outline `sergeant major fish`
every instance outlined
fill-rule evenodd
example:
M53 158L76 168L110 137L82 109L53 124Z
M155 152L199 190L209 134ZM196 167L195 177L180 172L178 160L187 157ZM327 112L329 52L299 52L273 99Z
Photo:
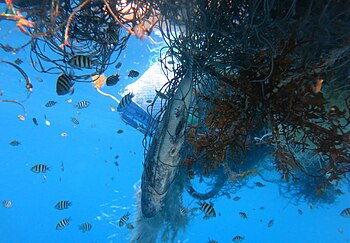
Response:
M49 167L43 164L38 164L34 166L31 168L32 173L33 172L38 173L47 173L45 172L49 171Z
M200 206L200 210L205 213L205 216L210 217L210 216L215 217L216 217L216 213L214 208L213 205L206 202L198 202L196 203Z
M78 69L84 68L88 68L88 69L92 68L92 64L93 64L91 57L87 55L76 55L72 57L68 62L69 65L75 68L80 68Z
M74 84L71 77L64 73L62 73L58 78L56 84L56 93L59 95L65 95L69 93L72 94L74 93L74 88L73 86Z
M131 93L126 94L124 97L123 97L118 105L117 110L119 112L123 111L124 110L129 106L132 101L132 98L135 96Z
M69 208L72 204L72 202L67 201L63 200L61 201L60 201L57 203L56 204L54 207L59 210L68 209L68 206Z
M76 106L78 109L87 108L91 103L88 101L81 101L79 102L78 102Z
M79 226L79 230L80 230L84 233L90 231L92 229L92 225L88 222L86 222L84 223Z
M70 216L69 218L65 218L59 221L56 226L56 230L61 230L68 226L71 220Z
M119 227L123 226L129 219L130 213L129 212L125 214L120 218L119 223Z

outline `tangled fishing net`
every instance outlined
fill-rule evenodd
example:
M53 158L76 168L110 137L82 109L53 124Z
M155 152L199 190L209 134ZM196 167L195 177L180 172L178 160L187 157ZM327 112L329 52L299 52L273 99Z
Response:
M75 80L82 81L86 76L99 75L111 64L115 62L132 34L142 39L147 37L154 26L158 27L167 45L161 50L159 59L164 73L169 77L168 82L159 92L155 99L161 104L161 108L153 109L152 103L148 110L154 120L144 141L146 154L155 147L160 124L165 124L170 116L182 116L183 112L173 108L174 98L182 82L190 77L192 85L191 93L184 92L179 100L185 100L191 95L190 106L185 105L186 129L182 133L171 134L173 139L184 138L180 155L182 162L176 167L176 175L169 185L162 210L153 221L156 229L163 227L163 240L175 239L177 232L189 222L188 214L176 213L183 204L181 195L184 189L194 198L200 200L209 200L238 190L251 175L258 175L266 181L280 183L281 194L294 200L316 203L332 203L340 193L338 187L341 181L347 178L350 167L350 73L350 2L345 0L333 1L261 0L215 1L116 1L43 1L39 9L32 1L13 1L16 8L27 15L22 16L9 8L10 13L2 17L16 22L23 32L33 37L31 44L31 58L39 63L38 70L42 72L59 73L68 72L67 62L75 55L92 55L94 62L92 73L75 76ZM208 190L199 192L193 182L198 178L201 183L207 184ZM278 173L278 177L270 175L272 170ZM135 235L134 240L138 240L141 235Z

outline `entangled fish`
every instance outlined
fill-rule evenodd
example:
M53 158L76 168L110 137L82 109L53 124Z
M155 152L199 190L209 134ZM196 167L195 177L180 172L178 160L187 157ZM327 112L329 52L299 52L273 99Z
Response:
M125 214L120 218L119 223L119 227L123 226L129 219L130 213L129 212Z
M120 80L119 75L120 74L117 74L109 76L106 80L106 85L109 86L113 86Z
M128 73L128 77L132 77L130 78L137 77L139 75L139 74L140 73L135 70L130 70L129 75Z
M117 110L119 112L123 111L123 110L129 106L132 101L132 98L135 96L131 93L126 94L124 97L123 97L118 105Z
M88 222L86 222L84 223L79 226L79 230L80 230L84 233L90 231L92 229L92 225Z
M31 168L32 173L33 172L38 173L47 173L45 172L49 171L49 167L43 164L38 164L34 166Z
M73 86L74 84L71 77L64 73L63 73L58 77L56 85L56 93L59 95L65 95L69 93L72 94L74 93L74 88Z
M88 101L81 101L79 102L78 102L76 106L78 109L87 108L91 103Z
M76 55L72 57L68 62L69 65L75 68L92 68L92 61L91 56L83 55Z
M59 210L68 209L68 206L69 208L72 204L73 203L66 200L61 200L63 201L58 201L60 202L56 203L54 207Z
M55 101L49 100L51 101L48 101L45 105L45 107L51 107L55 105L56 104L58 103Z
M65 218L59 221L56 226L56 230L61 230L65 228L67 226L68 226L71 220L70 216L69 218Z

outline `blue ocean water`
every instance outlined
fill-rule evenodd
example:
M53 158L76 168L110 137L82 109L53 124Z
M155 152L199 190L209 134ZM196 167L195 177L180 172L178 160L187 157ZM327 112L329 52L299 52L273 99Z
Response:
M110 105L118 106L114 101L97 93L90 83L77 84L74 95L59 97L55 93L57 76L36 72L31 65L29 46L15 53L0 51L0 59L13 62L18 58L24 60L20 66L29 76L33 84L33 91L29 99L24 102L26 113L16 103L0 102L1 151L0 188L0 201L9 200L13 203L10 208L0 207L0 242L9 243L38 242L128 242L130 230L125 227L118 227L119 220L127 211L131 213L130 223L136 210L135 195L142 172L144 155L142 143L143 135L123 122L117 112L111 112ZM244 236L243 242L348 242L350 235L349 219L340 216L340 212L349 205L348 184L344 184L343 190L346 194L338 197L335 203L330 205L315 206L304 203L295 206L292 201L279 195L278 184L263 182L267 185L262 188L254 187L254 182L259 181L258 177L249 178L248 185L229 197L222 197L214 201L217 217L205 221L201 214L193 218L185 232L178 236L177 242L207 242L211 239L220 242L232 242L232 238L237 235ZM116 95L136 79L127 78L128 71L134 69L143 74L150 66L150 60L155 58L146 46L153 47L147 40L141 41L133 37L119 59L123 64L119 72L122 78L118 85L103 90ZM19 73L12 67L4 63L0 63L0 88L3 92L1 99L23 100L26 96L25 82ZM15 46L23 45L29 39L16 29L13 23L1 21L0 43ZM44 175L33 173L30 168L39 163L48 165L51 170ZM73 206L65 210L58 210L53 207L59 200L70 200ZM59 221L70 216L72 220L64 230L56 230L56 226ZM92 230L83 234L78 228L84 222L92 223ZM92 102L88 108L79 110L75 107L76 103L84 100ZM195 206L193 201L185 192L184 199L190 206ZM44 107L48 100L53 100L58 103L52 107ZM112 65L105 74L110 75L118 71ZM81 124L77 125L71 122L71 117L76 117ZM15 147L9 144L12 140L17 140L21 143ZM245 212L249 218L244 219L239 216L239 212ZM37 118L38 126L33 125L32 118ZM24 115L25 120L20 120L17 115ZM273 225L268 228L268 222L273 219ZM234 201L233 196L240 196L240 200ZM45 118L50 122L50 126L45 125ZM67 99L72 99L73 103L68 103ZM116 133L120 128L124 133ZM65 138L60 135L67 132ZM302 210L302 215L298 213L298 209Z

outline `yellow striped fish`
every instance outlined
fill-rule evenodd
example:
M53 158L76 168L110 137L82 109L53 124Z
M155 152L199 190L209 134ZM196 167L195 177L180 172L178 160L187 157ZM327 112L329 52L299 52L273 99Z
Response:
M71 77L64 73L62 73L58 78L56 84L56 93L59 95L65 95L69 93L72 94L74 93L74 88L73 86L74 84Z
M69 65L75 68L92 68L92 60L90 56L84 55L76 55L72 57L68 62Z
M88 222L86 222L84 223L79 226L79 230L80 230L84 233L90 231L92 229L92 225Z
M33 172L38 173L47 173L45 172L49 171L49 167L43 164L38 164L34 166L31 168L32 173Z
M119 112L123 111L124 110L129 106L132 101L132 98L135 96L131 93L126 94L124 97L123 97L118 105L117 110Z
M216 217L216 213L214 208L213 205L205 202L197 202L198 205L199 203L200 209L201 211L205 213L205 216L211 216Z
M346 208L339 214L342 216L348 218L350 217L350 208Z
M68 209L68 207L72 205L72 202L61 200L63 201L59 201L55 206L55 208L59 210Z
M127 213L120 218L119 223L119 227L123 226L129 219L130 213L129 212Z
M67 226L68 226L71 220L70 216L69 218L65 218L58 222L56 226L56 230L61 230L65 228Z

